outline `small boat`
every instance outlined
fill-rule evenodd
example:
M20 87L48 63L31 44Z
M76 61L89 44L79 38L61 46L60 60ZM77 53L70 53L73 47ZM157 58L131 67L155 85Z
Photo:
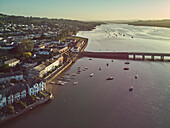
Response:
M125 64L130 64L130 62L125 62Z
M69 79L65 80L68 82L71 82L71 80Z
M109 78L106 78L106 80L113 80L115 78L111 77L107 77Z
M129 90L130 92L134 90L133 86L130 86Z
M72 76L76 76L76 74L72 74Z
M138 75L135 75L135 79L139 78L138 77Z
M109 66L108 62L106 65Z
M88 60L93 60L91 58Z
M77 85L78 83L78 81L76 81L72 84Z
M91 77L95 74L91 73L90 76Z
M53 81L49 82L52 84L55 84L55 82Z
M69 73L64 74L67 75L69 75Z
M87 67L83 68L87 70L89 68Z
M86 69L83 69L83 71L86 71Z
M102 67L99 67L99 70L102 70Z
M112 60L111 60L112 62L114 61Z
M124 68L124 70L129 70L129 68Z

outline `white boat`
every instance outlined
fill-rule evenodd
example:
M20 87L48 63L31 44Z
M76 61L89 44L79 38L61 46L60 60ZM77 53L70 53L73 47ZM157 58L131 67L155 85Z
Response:
M85 69L88 69L88 67L85 67Z
M53 81L49 82L52 84L55 84L55 82Z
M135 75L135 79L139 78L138 77L138 75Z
M130 86L129 90L130 92L134 90L133 86Z
M91 73L90 76L91 77L95 74L93 73Z
M74 85L77 85L78 83L78 81L76 81L75 80Z
M107 77L109 78L106 78L106 80L113 80L115 78L111 77Z

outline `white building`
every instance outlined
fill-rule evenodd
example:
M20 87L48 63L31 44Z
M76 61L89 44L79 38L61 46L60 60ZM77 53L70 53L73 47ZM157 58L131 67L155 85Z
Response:
M4 62L4 64L8 64L10 67L13 67L20 63L20 60L19 60L15 58L13 59L11 59Z
M0 83L6 82L11 80L12 79L17 79L15 80L19 81L23 80L23 73L21 71L18 71L9 73L0 74Z
M26 83L27 82L23 81L17 84L11 83L7 83L2 86L4 87L1 87L0 94L0 108L2 108L8 104L12 104L13 102L20 101L22 99L26 98L27 94L26 91L27 93L27 88Z
M33 79L29 80L27 85L28 89L28 93L31 97L31 95L35 95L39 93L41 91L47 90L46 89L46 82L44 82L44 81L40 79L36 79L32 78Z
M39 52L40 55L48 55L54 50L52 49L40 49Z
M55 58L47 59L46 61L39 65L33 68L29 71L28 75L30 78L33 77L40 77L41 78L45 75L50 71L54 70L57 66L62 65L63 61L63 56L59 55L57 56L53 57Z
M35 67L30 70L29 69L28 76L29 78L36 77L41 77L41 78L47 73L45 69L47 67L43 64L44 63L40 64L39 65Z
M14 46L12 45L5 45L0 47L2 48L0 49L5 50L9 50L14 48Z

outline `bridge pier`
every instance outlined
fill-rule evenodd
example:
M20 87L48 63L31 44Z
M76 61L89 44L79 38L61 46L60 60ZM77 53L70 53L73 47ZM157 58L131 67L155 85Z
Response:
M145 55L142 55L142 59L145 60Z
M164 56L161 56L161 61L165 60L164 59Z
M133 55L133 59L135 60L136 59L136 55Z
M154 60L154 55L152 55L151 58L151 60Z

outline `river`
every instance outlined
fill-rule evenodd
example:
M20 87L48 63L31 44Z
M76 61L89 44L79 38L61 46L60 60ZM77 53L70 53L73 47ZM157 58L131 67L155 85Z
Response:
M65 75L65 77L75 77L64 86L50 85L49 87L54 95L54 99L48 103L37 107L33 110L4 124L1 128L48 128L46 127L53 128L169 128L170 126L170 62L133 61L127 61L131 63L128 65L125 64L126 60L113 60L113 62L109 59L102 59L92 58L92 61L87 58L81 58L74 63L65 73L69 73L69 75ZM89 42L86 51L127 51L150 52L170 52L170 29L166 28L152 27L134 26L118 24L106 24L97 27L92 31L79 32L77 35L89 38ZM115 79L108 81L105 79L111 75ZM134 86L134 91L129 92L129 87ZM81 69L81 73L77 75L78 67ZM78 81L78 85L73 85L74 81ZM125 67L130 69L128 71L122 70ZM87 71L83 71L84 67L88 67ZM95 73L93 77L89 77L91 73ZM74 72L77 76L71 76ZM135 79L135 75L139 75L137 79ZM102 66L102 70L98 69ZM106 65L108 62L109 66Z

